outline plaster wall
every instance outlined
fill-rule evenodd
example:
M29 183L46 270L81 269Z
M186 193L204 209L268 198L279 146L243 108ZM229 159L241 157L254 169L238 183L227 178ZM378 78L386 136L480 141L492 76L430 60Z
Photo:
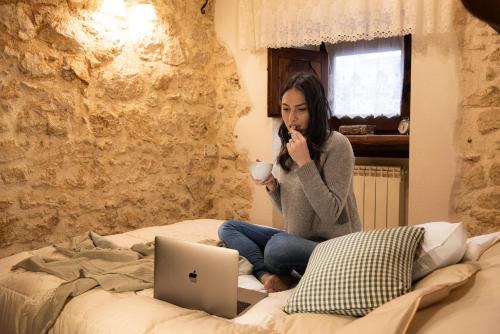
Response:
M414 36L412 43L411 114L411 129L409 167L408 224L412 225L432 221L464 221L471 235L499 230L500 224L499 170L500 114L499 56L500 38L490 27L468 14L460 7L456 13L455 32L447 36ZM236 131L239 147L250 152L261 152L264 147L276 145L276 130L279 119L265 120L267 71L266 53L259 51L255 53L239 50L237 42L238 27L237 22L238 11L237 2L228 0L218 0L216 6L216 32L222 43L227 46L234 58L244 86L248 91L251 107L250 113L239 121ZM252 205L252 212L258 212L258 223L272 217L271 225L281 226L281 216L270 207L263 204L268 199L265 193L256 190ZM258 133L261 140L256 141L253 134ZM268 127L270 121L274 126Z

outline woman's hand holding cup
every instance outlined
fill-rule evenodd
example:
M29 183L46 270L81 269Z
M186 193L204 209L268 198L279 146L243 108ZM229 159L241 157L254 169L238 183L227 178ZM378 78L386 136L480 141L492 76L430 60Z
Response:
M267 189L269 192L273 192L275 190L276 186L276 181L275 177L271 174L266 179L262 180L258 180L252 177L252 179L256 185L265 185Z
M251 173L252 179L256 185L265 185L268 191L273 191L276 187L276 180L272 174L272 164L264 162L258 160L252 164L250 169Z

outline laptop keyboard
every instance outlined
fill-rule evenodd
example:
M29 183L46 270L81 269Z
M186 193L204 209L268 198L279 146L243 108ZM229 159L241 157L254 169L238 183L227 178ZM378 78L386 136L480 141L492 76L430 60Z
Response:
M247 309L247 308L252 304L241 301L237 301L237 313L238 315Z

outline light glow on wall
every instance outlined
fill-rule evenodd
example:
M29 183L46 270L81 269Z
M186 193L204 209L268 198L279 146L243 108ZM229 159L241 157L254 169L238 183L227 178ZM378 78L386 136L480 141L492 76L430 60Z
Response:
M152 34L155 28L157 19L156 13L154 7L150 4L140 4L132 6L128 9L127 14L127 23L129 35L130 38L135 41L139 40L144 37L149 36Z
M127 12L124 0L104 0L99 11L100 13L107 14L113 16L125 17L127 13Z
M93 13L93 19L99 26L95 28L102 34L111 38L126 41L137 42L146 37L151 36L155 29L157 22L157 16L154 8L152 4L131 4L129 7L124 0L104 0L99 10Z

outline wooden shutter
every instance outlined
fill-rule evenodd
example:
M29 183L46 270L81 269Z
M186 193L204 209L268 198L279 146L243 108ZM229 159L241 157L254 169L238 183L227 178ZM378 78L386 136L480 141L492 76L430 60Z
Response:
M321 47L320 51L314 51L299 49L288 48L272 49L268 49L268 117L281 117L280 106L280 92L282 87L289 77L295 73L301 71L313 72L319 77L322 82L326 93L328 90L328 56L324 47Z

